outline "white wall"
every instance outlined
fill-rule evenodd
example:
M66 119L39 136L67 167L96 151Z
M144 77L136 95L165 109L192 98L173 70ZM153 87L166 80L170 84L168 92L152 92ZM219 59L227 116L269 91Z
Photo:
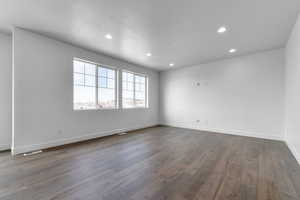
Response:
M62 144L110 134L124 130L146 127L158 124L158 106L159 76L158 72L136 66L69 45L22 29L16 28L13 33L14 63L14 131L13 153L18 153ZM72 84L73 78L73 67L72 65L73 57L79 58L126 69L136 72L147 74L149 79L149 109L108 110L73 111L73 88Z
M213 131L234 134L274 139L283 139L284 89L284 49L278 49L230 59L169 71L161 72L160 81L160 102L161 120L162 124L180 127ZM200 86L196 85L200 82Z
M11 98L12 92L11 94L12 66L11 62L12 60L12 40L10 35L0 34L0 150L5 150L10 148L11 140L11 121L12 116L11 111L12 104L11 102Z
M294 154L300 164L300 16L296 23L289 40L286 47L286 73L285 71L286 79L286 135L285 139L288 145Z

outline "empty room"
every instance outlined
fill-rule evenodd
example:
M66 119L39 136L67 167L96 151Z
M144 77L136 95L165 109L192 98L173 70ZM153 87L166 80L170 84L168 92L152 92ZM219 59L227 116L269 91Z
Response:
M295 0L68 0L0 0L0 200L300 200L300 0Z

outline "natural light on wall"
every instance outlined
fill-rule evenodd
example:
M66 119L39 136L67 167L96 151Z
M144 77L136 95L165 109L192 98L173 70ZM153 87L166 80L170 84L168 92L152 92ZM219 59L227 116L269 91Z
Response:
M74 84L74 94L73 105L75 110L96 109L113 109L117 108L117 97L116 82L117 70L97 65L92 63L87 62L76 59L74 59L73 64L74 72L73 76Z

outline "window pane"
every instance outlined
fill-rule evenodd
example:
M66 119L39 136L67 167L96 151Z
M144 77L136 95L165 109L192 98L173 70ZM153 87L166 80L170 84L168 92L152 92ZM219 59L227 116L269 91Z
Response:
M73 77L74 75L73 79L74 81L74 85L84 85L84 75L82 74L74 73Z
M115 85L115 70L106 68L104 67L99 67L98 70L99 70L98 79L98 108L116 108Z
M127 85L127 90L129 91L133 91L133 82L128 82Z
M96 65L88 63L85 63L85 74L87 74L95 76L96 72Z
M123 98L123 108L134 108L135 107L134 102L134 100L132 99L128 99L124 98L126 99Z
M138 83L136 83L135 86L135 91L138 92L142 89L140 89L141 87L139 83Z
M75 72L78 73L84 73L84 63L76 60L74 60L73 63L73 68L74 74Z
M137 76L134 78L138 81L136 82L135 83L135 106L138 107L145 107L145 85L142 80L145 78L141 76Z
M141 83L135 83L135 88L136 92L144 92L145 94L145 84L144 84L140 82Z
M107 78L101 77L99 77L98 80L99 84L98 82L99 86L99 87L103 88L107 88Z
M133 82L133 77L135 76L131 73L127 73L127 81L132 82Z
M122 89L124 90L128 90L127 86L127 82L125 81L123 81L122 84Z
M73 80L74 88L74 95L73 99L74 109L111 108L116 108L117 97L115 96L116 92L115 77L116 70L110 69L103 67L98 67L97 65L86 62L74 60L73 66L74 70L73 76L74 76ZM98 79L98 83L96 83L96 78ZM96 94L96 88L98 91ZM98 94L98 96L95 95Z
M127 81L127 72L122 72L122 79L123 81Z
M133 83L133 74L127 72L123 72L122 75L123 82L122 95L122 103L124 108L133 108L134 106L134 100ZM130 81L132 82L129 82Z
M95 87L96 86L95 83L95 76L85 75L85 86L90 86Z
M124 90L123 95L124 98L128 98L133 99L134 98L134 94L133 91L125 91Z
M123 107L126 108L141 107L145 107L146 105L146 77L144 76L139 75L135 75L134 73L127 72L123 72L122 75L122 81Z
M98 104L99 108L115 108L116 104L115 99L115 91L114 89L100 88L98 90Z
M145 77L143 76L135 75L135 82L138 83L145 83Z
M95 95L95 87L94 87L75 86L74 87L74 98L73 102L74 106L74 109L92 109L96 108Z
M133 91L125 91L127 90L123 91L123 99L122 97L123 101L123 107L126 108L133 108L134 106L134 95Z
M145 93L143 92L137 92L135 95L135 106L140 107L145 107Z
M135 99L140 100L144 100L145 98L145 93L143 92L136 92L135 95Z
M111 89L115 88L115 80L111 79L108 79L108 88L112 88Z
M106 68L101 67L97 68L99 69L99 76L105 77L109 76L106 74L108 73Z
M140 91L143 91L145 94L145 86L146 88L145 84L142 83L141 86L140 90L141 89Z
M135 83L140 83L140 76L136 75L135 76Z
M115 79L115 70L110 69L109 68L107 72L108 74L108 78Z
M147 107L145 105L145 101L141 100L136 100L135 105L135 107Z

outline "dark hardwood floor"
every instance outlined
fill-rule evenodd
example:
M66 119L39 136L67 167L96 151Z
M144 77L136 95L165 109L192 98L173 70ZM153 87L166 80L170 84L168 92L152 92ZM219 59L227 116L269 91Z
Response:
M171 200L234 200L238 199L249 200L295 200L300 198L300 168L287 147L283 142L211 133L168 127L156 127L137 131L121 136L113 136L105 138L48 150L44 153L27 157L18 156L13 158L8 152L0 153L0 200L60 200L64 199L81 200L161 200L166 199Z

